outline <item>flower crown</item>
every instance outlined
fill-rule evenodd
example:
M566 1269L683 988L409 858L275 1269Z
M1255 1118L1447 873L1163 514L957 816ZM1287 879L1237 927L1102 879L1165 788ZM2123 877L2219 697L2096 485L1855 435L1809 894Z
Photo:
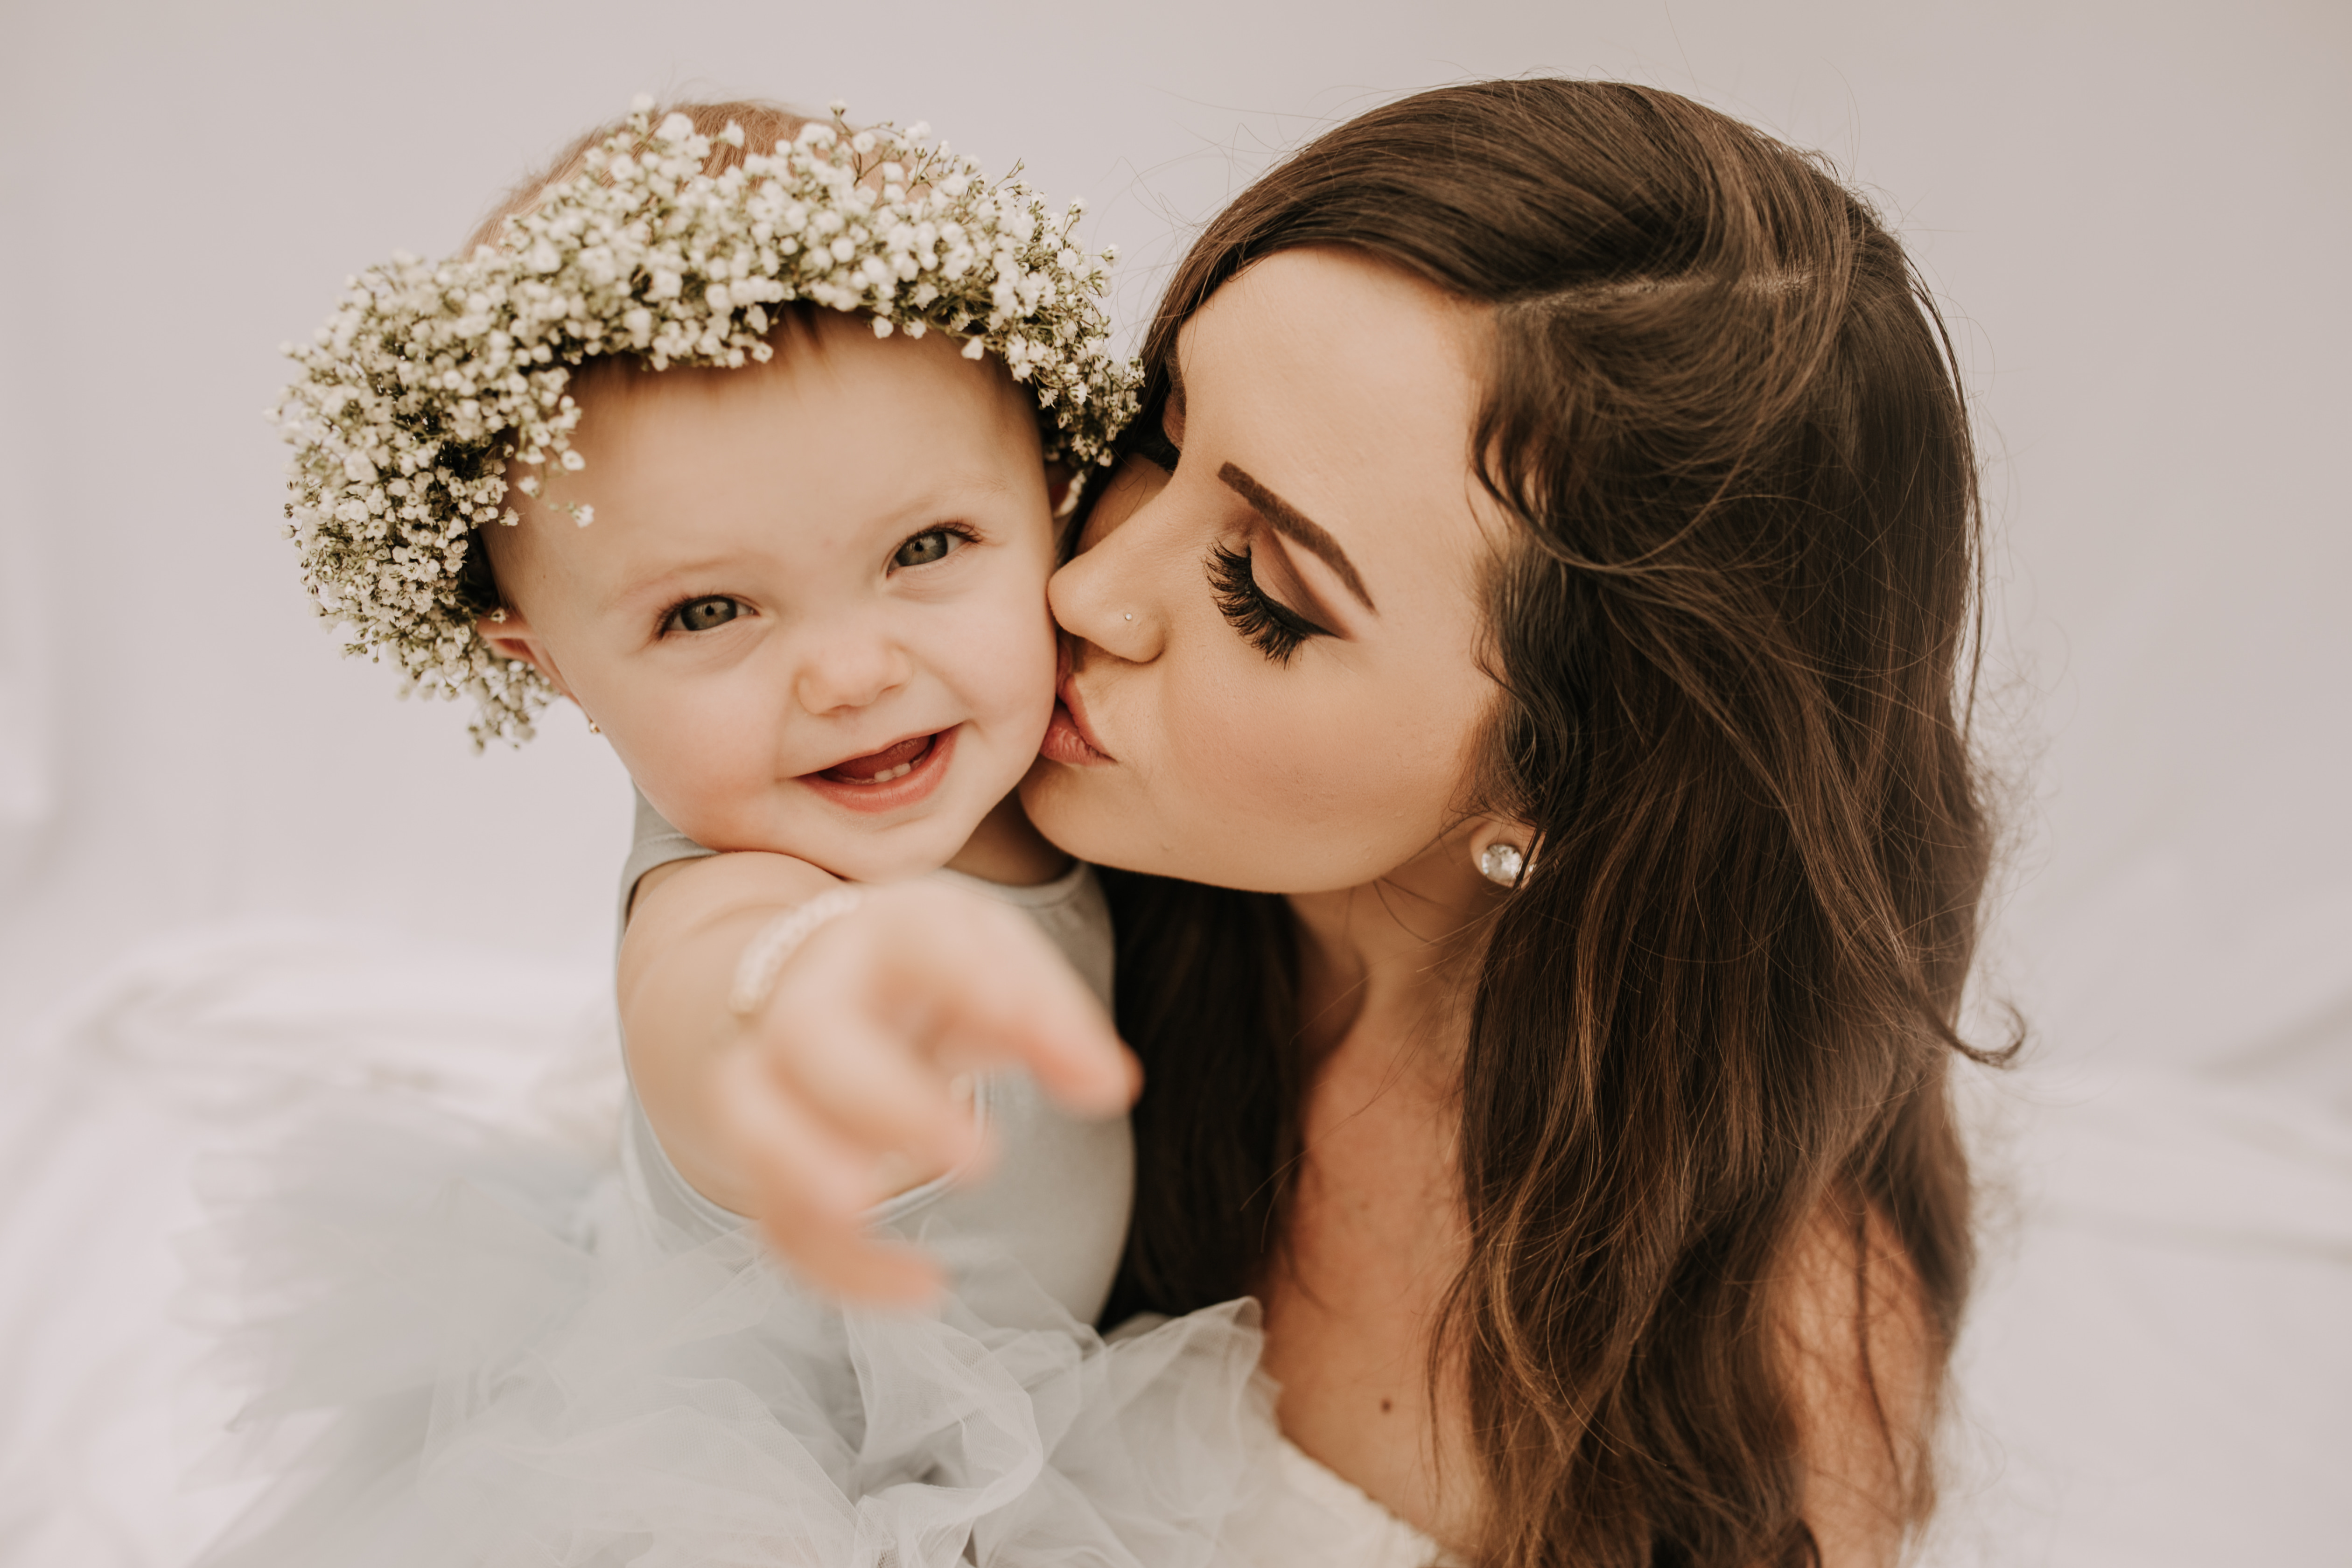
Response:
M1134 374L1111 354L1102 302L1113 250L1087 256L1074 246L1079 203L1056 219L1015 172L993 185L943 143L927 149L928 127L849 129L844 108L713 178L703 172L714 142L677 112L653 125L650 100L640 96L621 130L586 154L583 166L469 257L429 263L404 254L351 280L335 313L309 343L286 348L302 370L271 415L293 447L288 531L321 616L347 624L347 650L397 664L408 691L476 699L475 741L526 739L552 690L534 668L495 654L474 624L493 607L465 569L477 529L520 521L506 501L509 463L525 468L516 488L543 498L545 467L583 468L568 439L582 413L566 390L572 370L593 357L632 353L651 365L737 366L771 358L769 307L798 300L871 317L877 336L936 331L962 337L967 359L994 352L1035 396L1045 456L1085 476L1136 410ZM716 140L742 147L743 129L730 122ZM561 505L583 527L593 521L590 506Z

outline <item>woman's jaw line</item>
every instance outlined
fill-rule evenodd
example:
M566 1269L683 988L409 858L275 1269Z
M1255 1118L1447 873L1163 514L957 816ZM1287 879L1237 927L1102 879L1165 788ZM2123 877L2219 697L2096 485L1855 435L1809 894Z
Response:
M906 737L874 752L843 760L827 768L800 775L796 781L830 804L861 814L881 815L904 809L924 803L947 778L961 724L940 731Z

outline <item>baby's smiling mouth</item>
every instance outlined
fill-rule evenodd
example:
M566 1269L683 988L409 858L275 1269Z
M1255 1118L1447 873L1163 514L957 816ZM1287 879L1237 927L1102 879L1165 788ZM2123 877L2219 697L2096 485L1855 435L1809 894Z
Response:
M856 785L868 785L887 783L907 775L927 756L940 737L935 733L911 737L876 752L846 760L821 772L819 777L836 783Z

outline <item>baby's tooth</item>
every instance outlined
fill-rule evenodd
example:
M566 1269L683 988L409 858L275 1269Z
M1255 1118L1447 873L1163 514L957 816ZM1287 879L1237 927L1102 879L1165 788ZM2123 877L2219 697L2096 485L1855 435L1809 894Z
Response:
M893 781L912 772L913 762L899 763L893 768L868 776L862 781L872 785Z

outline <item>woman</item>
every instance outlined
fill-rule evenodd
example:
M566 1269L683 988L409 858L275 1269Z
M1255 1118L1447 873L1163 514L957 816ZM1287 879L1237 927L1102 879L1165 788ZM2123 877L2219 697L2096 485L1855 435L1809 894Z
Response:
M1673 94L1613 84L1530 79L1440 89L1375 110L1312 142L1213 222L1176 276L1147 344L1148 414L1051 595L1069 647L1063 710L1023 799L1053 842L1118 874L1121 1030L1144 1060L1139 1210L1113 1316L1259 1296L1282 1428L1297 1448L1455 1556L1500 1565L1888 1562L1929 1507L1928 1428L1969 1277L1968 1185L1945 1084L1989 851L1966 735L1979 518L1967 416L1937 319L1895 239L1812 161ZM787 973L802 1026L884 1032L915 1058L974 1027L1006 1035L1028 955L959 936L944 902L915 889L828 927ZM817 1211L780 1175L762 1214L803 1265L854 1289L874 1277L845 1215ZM880 1152L918 1113L844 1115L810 1098L848 1139Z

